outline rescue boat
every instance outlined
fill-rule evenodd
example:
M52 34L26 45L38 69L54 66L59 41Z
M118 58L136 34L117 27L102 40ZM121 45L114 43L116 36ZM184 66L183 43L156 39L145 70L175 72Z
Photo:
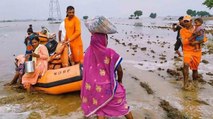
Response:
M82 79L82 67L80 64L76 64L78 65L75 65L63 68L50 70L46 71L44 75L40 78L38 80L36 84L34 85L35 89L35 90L43 92L49 94L61 94L71 92L78 91L81 89Z

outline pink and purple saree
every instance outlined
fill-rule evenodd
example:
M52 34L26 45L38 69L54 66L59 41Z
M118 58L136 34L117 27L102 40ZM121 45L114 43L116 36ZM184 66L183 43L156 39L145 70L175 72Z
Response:
M112 49L106 47L107 45L107 39L105 34L101 34L95 33L97 34L92 34L91 39L90 45L85 54L83 66L83 81L81 90L81 94L82 104L81 106L84 113L86 117L88 117L94 114L98 116L113 117L117 117L125 115L129 113L129 108L127 105L125 91L124 87L116 80L116 74L115 72L117 67L123 59Z

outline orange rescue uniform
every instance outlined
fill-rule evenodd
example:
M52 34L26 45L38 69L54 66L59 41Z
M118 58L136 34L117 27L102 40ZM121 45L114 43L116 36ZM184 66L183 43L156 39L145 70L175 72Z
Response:
M180 32L181 38L182 38L183 50L183 57L184 63L188 64L190 68L190 69L195 70L197 70L200 62L201 60L202 53L200 49L200 51L195 51L194 46L190 45L190 43L189 39L192 35L193 33L194 32L185 28L182 28ZM204 42L208 41L207 40L206 36L205 38L204 36Z
M82 63L83 61L83 45L81 35L81 24L79 19L75 16L70 20L67 18L64 19L65 23L66 35L64 40L66 41L70 41L70 49L72 54L72 58L74 62L78 62Z

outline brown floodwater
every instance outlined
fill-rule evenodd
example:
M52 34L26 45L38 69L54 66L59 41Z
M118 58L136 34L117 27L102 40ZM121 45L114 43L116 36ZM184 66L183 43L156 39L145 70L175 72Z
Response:
M182 81L176 81L177 76L172 76L165 71L168 69L176 69L182 66L182 61L173 58L175 57L173 44L175 43L176 32L174 32L168 28L173 23L178 21L165 20L161 18L155 19L142 18L141 20L115 19L111 19L118 29L118 33L113 35L109 35L109 47L115 49L124 59L122 63L124 74L123 83L127 91L127 99L133 113L135 119L140 119L144 118L153 119L163 119L167 117L166 113L159 105L161 100L165 100L169 102L171 106L172 106L190 118L202 118L209 119L213 118L213 87L207 83L205 84L198 83L194 91L184 91L182 88ZM57 33L59 24L49 24L45 21L33 21L29 22L14 22L0 23L0 42L1 40L0 49L0 86L0 117L13 119L18 118L20 119L31 118L75 119L83 119L83 114L80 107L80 92L77 92L60 95L52 95L37 93L27 94L24 90L14 87L5 87L3 85L11 80L14 74L14 56L25 52L23 41L26 34L26 30L29 24L33 24L34 31L39 31L41 26L46 26L52 32ZM210 62L207 64L201 63L199 67L199 71L207 82L213 79L213 77L205 74L213 71L213 62L211 62L213 56L207 53L202 58ZM84 50L88 47L90 39L90 34L82 23L82 34L84 45ZM146 90L140 85L140 82L146 83L154 92L153 94L147 94ZM133 26L136 24L141 24L144 26ZM209 50L204 46L204 52ZM162 26L166 28L160 28L157 26ZM179 76L182 77L181 71ZM212 37L210 34L208 37Z

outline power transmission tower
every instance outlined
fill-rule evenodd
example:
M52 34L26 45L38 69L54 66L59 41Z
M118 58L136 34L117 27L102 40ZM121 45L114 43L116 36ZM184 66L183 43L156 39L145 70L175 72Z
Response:
M49 16L48 20L51 21L60 21L61 19L61 15L60 6L58 0L50 0L49 7Z

